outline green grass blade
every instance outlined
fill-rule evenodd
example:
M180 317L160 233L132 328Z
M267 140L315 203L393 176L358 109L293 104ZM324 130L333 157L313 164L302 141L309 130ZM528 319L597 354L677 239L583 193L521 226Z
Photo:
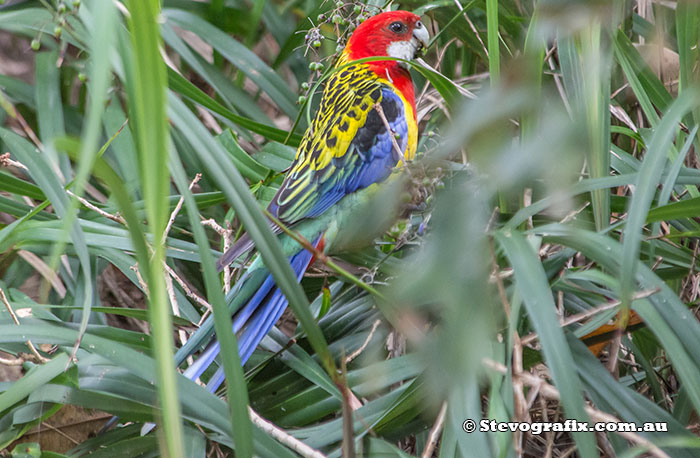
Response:
M167 138L169 125L166 115L166 92L167 84L166 67L160 54L162 45L158 22L160 11L159 3L154 0L130 0L128 4L131 15L129 23L133 62L124 62L132 67L134 86L129 94L129 103L139 159L141 181L150 231L153 237L153 253L150 257L148 273L150 322L154 340L153 352L156 358L158 378L158 389L162 412L161 446L163 454L176 458L183 456L182 435L182 423L176 381L176 370L173 357L172 323L165 285L163 263L165 256L165 248L162 240L168 217L167 200L169 193L168 152Z
M498 0L486 0L487 30L487 41L490 81L492 86L496 85L500 77L500 54L498 14Z

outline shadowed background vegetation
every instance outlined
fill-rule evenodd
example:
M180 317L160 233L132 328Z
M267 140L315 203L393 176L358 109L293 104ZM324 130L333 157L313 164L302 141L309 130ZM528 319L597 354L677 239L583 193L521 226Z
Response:
M700 406L700 325L696 317L700 278L697 265L700 205L698 158L700 5L690 1L459 0L421 1L183 0L10 0L0 7L0 400L0 455L13 457L398 456L698 456L698 410ZM401 219L373 243L316 263L298 286L262 212L274 194L319 100L317 95L347 37L363 19L386 8L410 10L423 17L433 39L423 61L412 65L421 134L416 161L408 166L406 187L388 190L347 229L364 232L400 203ZM244 230L250 233L291 306L243 369L239 367L226 295L241 266L217 275L213 261ZM214 395L177 373L189 363L178 356L203 344L189 337L211 314L222 341L227 387ZM664 422L667 431L561 433L463 432L464 420L506 421ZM159 425L151 434L141 434L148 421Z

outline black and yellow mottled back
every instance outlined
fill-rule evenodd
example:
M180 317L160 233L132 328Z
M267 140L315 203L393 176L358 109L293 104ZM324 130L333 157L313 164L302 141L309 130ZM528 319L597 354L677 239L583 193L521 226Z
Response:
M355 64L340 69L331 76L323 92L319 108L300 145L295 160L282 185L270 204L270 211L283 222L290 224L319 215L348 194L385 179L401 158L392 141L393 136L401 150L401 155L412 157L415 150L415 121L412 112L407 113L407 103L388 80L380 77L364 64ZM390 133L377 108L379 104L390 127ZM342 58L337 66L341 67L346 62Z

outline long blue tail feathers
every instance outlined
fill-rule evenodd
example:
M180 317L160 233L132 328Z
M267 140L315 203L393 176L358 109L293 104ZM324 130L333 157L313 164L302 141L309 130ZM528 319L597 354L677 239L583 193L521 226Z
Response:
M241 364L245 364L259 344L282 315L288 304L286 297L276 285L271 274L269 273L256 292L241 309L237 311L233 318L233 332L238 334L238 341ZM219 354L220 348L218 340L214 340L191 366L185 370L184 375L193 380L201 376L211 365ZM306 250L302 250L290 257L289 261L298 281L302 278L312 259L313 254ZM224 379L223 367L219 367L207 384L207 389L212 392L220 386ZM321 236L314 241L314 246L318 246Z

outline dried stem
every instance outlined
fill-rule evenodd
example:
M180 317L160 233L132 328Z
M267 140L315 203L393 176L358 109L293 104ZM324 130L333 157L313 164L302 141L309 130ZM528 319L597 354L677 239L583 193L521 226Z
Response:
M484 50L486 56L488 57L489 55L487 47L484 43L475 26L471 20L468 15L464 10L459 0L454 0L456 5L463 14L472 31L474 32L479 42L482 46Z
M138 267L138 263L137 263L132 266L130 266L130 269L135 272L139 284L146 295L146 297L150 295L149 291L148 286L141 275L140 271Z
M169 300L171 304L172 311L174 316L180 316L179 306L175 294L171 275L165 275L165 281L166 289ZM178 332L179 340L183 346L187 341L187 335L184 330L180 329L179 328ZM167 265L165 261L163 265Z
M79 196L75 194L69 190L65 190L69 195L76 198L79 202L87 208L97 213L102 216L118 223L122 225L126 225L126 221L117 213L115 214L111 214L103 210L92 204L84 198Z
M224 244L224 254L232 246L232 232L229 225L228 229L221 226L213 219L201 220L201 225L210 227L222 237ZM223 269L224 279L224 289L225 293L229 292L231 287L230 283L232 277L230 265L226 264Z
M200 305L206 308L210 313L212 310L212 306L203 298L193 291L175 271L169 266L164 262L164 267L166 271L181 287L186 295L192 299Z
M421 458L431 458L442 429L444 424L446 413L447 403L444 401L436 419L429 433L427 441L424 449L421 455Z
M0 167L7 167L11 166L23 169L24 170L28 170L28 169L25 165L20 162L12 160L10 157L10 154L11 153L7 152L1 155L0 156Z
M381 322L378 318L373 324L371 329L367 337L361 347L346 357L345 362L347 364L362 353L365 349L371 340L377 328Z
M177 216L183 205L184 201L184 196L181 196L176 205L169 219L163 234L162 240L162 244L165 245L166 243L167 237ZM189 190L191 191L195 184L199 182L202 177L201 173L197 173L191 182L189 186Z
M403 152L398 144L395 136L395 132L391 128L389 122L386 116L380 103L375 103L374 107L381 119L387 131L391 138L392 144L398 155L401 162L408 172L406 159Z
M325 455L318 451L310 447L301 441L293 437L277 426L263 418L251 408L249 406L249 415L253 424L287 447L293 450L304 458L325 458Z

